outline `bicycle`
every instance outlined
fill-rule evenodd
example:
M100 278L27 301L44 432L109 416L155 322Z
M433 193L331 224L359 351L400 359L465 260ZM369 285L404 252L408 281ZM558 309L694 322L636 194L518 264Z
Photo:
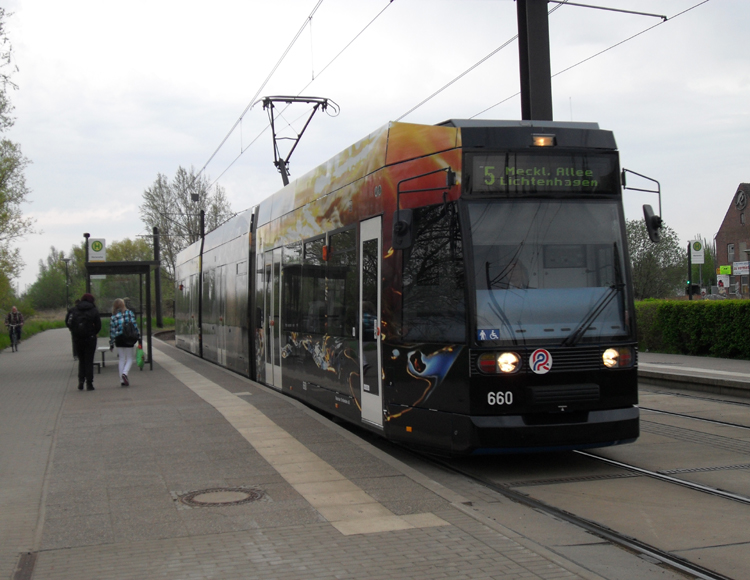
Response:
M16 328L20 325L16 324L8 324L10 336L12 352L18 351L18 338Z

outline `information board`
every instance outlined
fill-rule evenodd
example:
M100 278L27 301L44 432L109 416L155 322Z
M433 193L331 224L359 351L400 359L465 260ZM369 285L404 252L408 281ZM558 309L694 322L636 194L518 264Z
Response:
M597 155L569 153L527 153L510 152L501 154L478 154L473 156L471 186L473 193L489 192L528 193L553 192L590 193L619 192L619 177L616 155Z

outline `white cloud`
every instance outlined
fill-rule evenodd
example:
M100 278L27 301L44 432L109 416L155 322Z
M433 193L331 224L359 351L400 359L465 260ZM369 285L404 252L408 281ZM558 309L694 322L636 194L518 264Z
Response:
M34 282L37 261L47 256L50 244L65 250L81 241L83 231L113 240L145 233L137 209L142 192L160 172L172 178L178 166L201 168L249 102L315 4L309 0L248 1L134 0L125 7L100 1L10 0L8 27L20 71L14 79L21 88L11 94L18 120L10 135L32 161L26 179L33 192L29 210L45 233L28 239L21 247L27 265L21 284ZM700 231L710 239L718 228L738 182L748 181L750 63L741 46L750 5L739 0L708 3L553 79L555 118L594 121L615 132L624 165L662 181L665 220L685 239ZM302 36L260 95L297 94L315 74L316 80L304 93L332 98L342 107L339 117L316 116L291 159L292 174L297 177L414 106L517 33L515 1L453 0L325 0ZM252 110L206 170L213 179L223 172L252 139L259 138L220 180L235 210L252 206L281 186L281 180L272 163L271 134L261 134L268 120L260 105ZM556 10L550 18L552 70L558 71L654 24L657 19L568 6ZM404 120L429 123L469 117L519 91L517 44L512 44ZM696 0L611 0L606 4L626 9L673 15L695 4ZM484 114L482 118L520 118L520 100L516 97ZM639 217L641 203L657 203L650 195L627 194L627 217ZM383 15L321 75L322 68L384 7Z

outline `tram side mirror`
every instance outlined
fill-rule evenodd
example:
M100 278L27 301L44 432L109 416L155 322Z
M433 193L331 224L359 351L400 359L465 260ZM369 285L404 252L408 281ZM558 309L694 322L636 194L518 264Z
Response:
M411 209L402 209L394 212L393 225L392 245L394 250L402 250L410 248L413 242L412 237L412 231L413 213Z
M653 208L647 204L643 206L644 217L646 226L650 240L654 243L659 243L662 224L662 218L654 214Z

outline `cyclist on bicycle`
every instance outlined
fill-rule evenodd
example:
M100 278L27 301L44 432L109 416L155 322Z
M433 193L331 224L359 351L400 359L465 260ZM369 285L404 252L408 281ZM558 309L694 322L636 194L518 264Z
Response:
M11 332L15 332L17 341L16 344L20 343L21 331L24 322L23 315L17 310L16 306L13 306L10 312L6 315L5 320L5 324L9 331L9 335Z

